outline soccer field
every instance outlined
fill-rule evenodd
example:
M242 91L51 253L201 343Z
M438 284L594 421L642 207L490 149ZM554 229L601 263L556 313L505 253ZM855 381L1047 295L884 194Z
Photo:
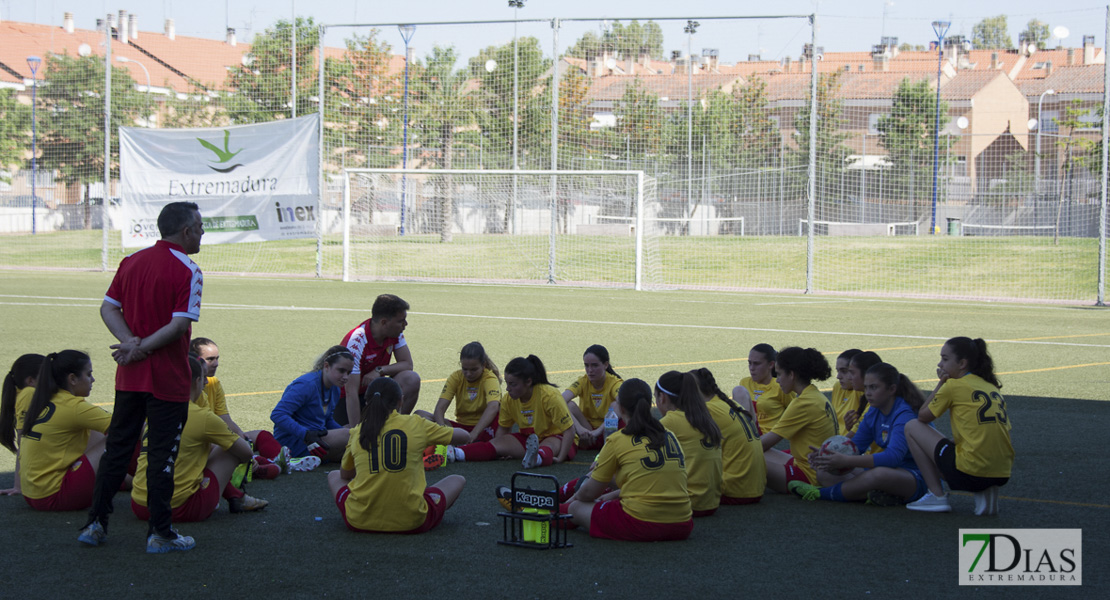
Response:
M570 532L573 548L542 552L503 547L493 486L507 483L519 463L452 464L428 475L430 483L451 472L466 476L469 484L440 527L421 537L358 535L346 532L320 470L252 483L249 492L272 502L263 513L231 516L222 508L205 523L180 525L183 532L198 538L196 551L164 557L143 554L145 525L132 516L126 495L117 496L109 543L103 549L82 549L75 540L84 513L37 514L18 498L0 498L5 565L0 571L0 589L52 596L225 597L233 593L284 597L449 595L462 598L528 597L801 596L957 596L973 590L956 584L959 528L1083 528L1086 586L1108 583L1102 564L1110 548L1110 477L1093 449L1110 424L1110 312L1090 307L673 291L655 292L561 287L375 283L248 278L208 275L201 318L192 334L213 338L221 348L220 373L232 415L244 429L270 428L268 415L286 384L308 369L316 356L366 317L377 293L393 292L412 303L406 335L424 383L418 407L431 410L444 379L457 367L458 351L467 341L480 340L498 364L533 352L545 361L553 382L565 386L582 373L581 352L593 342L607 346L618 374L652 381L665 370L708 367L727 390L746 374L747 349L759 342L816 347L831 359L849 346L876 351L928 390L934 385L939 348L947 337L962 335L987 338L1007 397L1017 461L997 518L973 518L970 496L955 496L953 514L936 515L858 505L807 502L770 492L758 506L722 507L715 516L698 520L690 541L650 546L594 540L582 532ZM97 313L111 274L0 271L0 363L5 371L19 354L75 348L91 353L96 381L90 401L111 407L113 370L107 345L113 342ZM583 452L574 463L543 470L564 481L582 474L593 456ZM11 486L14 456L0 451L0 487ZM42 578L44 561L75 567L60 577ZM1032 594L1016 588L985 588L980 593Z

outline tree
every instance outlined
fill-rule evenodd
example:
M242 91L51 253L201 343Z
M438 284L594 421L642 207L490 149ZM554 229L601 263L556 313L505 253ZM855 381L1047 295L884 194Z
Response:
M637 20L633 20L627 26L617 20L600 35L588 30L567 52L567 56L591 60L599 56L608 54L620 59L638 59L642 54L654 58L663 58L663 35L661 27L652 20L642 25Z
M87 184L102 181L104 170L104 93L105 77L103 59L95 56L75 57L64 55L47 55L44 66L45 80L38 93L42 110L39 110L39 167L56 171L59 179L64 182L85 184L87 197ZM116 132L120 126L132 126L141 102L135 100L134 82L127 70L113 67L111 73L110 131ZM111 176L118 177L118 143L113 143L110 156Z
M544 75L551 70L552 61L544 57L539 39L532 37L524 37L517 40L516 99L517 111L514 115L514 50L512 42L486 48L468 61L469 75L479 82L479 100L481 107L481 130L488 140L487 153L500 154L500 160L486 161L502 168L510 168L513 145L513 121L517 123L518 162L529 163L525 155L535 153L544 156L549 143L550 121L550 88ZM522 168L545 168L540 164L522 164ZM487 69L487 62L493 60L492 70Z
M1037 48L1044 48L1050 36L1050 29L1048 24L1034 18L1029 21L1025 30L1019 35L1019 39L1023 39L1030 43L1036 44Z
M636 78L631 85L627 87L614 110L617 122L616 130L621 140L628 140L628 145L644 156L658 155L663 151L665 139L665 119L663 110L660 105L658 96L643 88L641 81Z
M895 93L890 113L881 117L876 127L881 135L880 142L887 151L892 166L886 182L895 195L909 199L915 203L917 217L921 218L928 210L931 197L935 137L938 125L936 117L937 111L936 94L929 81L925 79L914 81L904 77ZM948 104L942 101L940 108L941 119L947 122Z
M399 155L393 151L400 146L403 122L404 72L391 73L390 66L393 56L391 46L378 38L380 31L372 28L365 37L355 34L346 41L346 50L341 60L325 62L327 98L325 121L329 147L337 148L345 155L352 154L352 162L360 162L367 167L386 167L399 163Z
M22 162L25 154L30 148L28 132L31 128L31 107L19 103L13 89L0 89L0 182L11 184L10 174L6 168Z
M1082 118L1091 113L1090 108L1083 108L1081 99L1076 98L1069 105L1065 106L1064 117L1057 120L1062 139L1058 139L1057 145L1063 148L1064 152L1063 160L1060 166L1061 174L1058 209L1054 231L1054 245L1058 245L1063 206L1067 197L1068 184L1075 168L1085 166L1087 158L1097 146L1093 140L1074 137L1075 130L1090 125ZM1063 133L1067 130L1066 137Z
M442 169L452 169L455 135L459 129L477 124L479 109L476 95L468 84L467 70L455 70L457 55L455 49L436 46L427 58L425 67L420 69L416 87L418 102L418 117L427 147L440 147L439 163ZM445 176L439 198L438 221L441 242L450 242L452 238L453 204L456 189L453 176Z
M833 202L840 200L840 191L830 183L834 174L840 173L850 152L844 143L848 136L843 130L843 101L837 98L841 84L839 72L819 74L817 90L816 169L816 187L818 196L826 201ZM809 161L810 145L810 114L812 103L812 98L807 97L804 107L795 118L795 142L798 148L794 153L793 162L797 165L807 165Z
M1009 35L1006 15L999 15L985 18L974 26L972 32L972 41L976 49L1000 49L1007 50L1013 48L1013 43Z
M232 121L238 123L253 123L292 117L291 87L293 72L291 32L293 26L290 21L279 20L274 26L255 36L251 49L242 68L230 72L227 84L239 92L229 97L228 110ZM313 99L318 91L315 54L319 40L318 29L311 18L296 18L296 43L297 115L316 112L317 107Z

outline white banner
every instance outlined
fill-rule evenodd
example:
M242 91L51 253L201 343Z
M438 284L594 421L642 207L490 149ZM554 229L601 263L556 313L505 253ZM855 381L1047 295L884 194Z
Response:
M122 247L143 247L151 245L160 238L156 222L161 208L170 202L185 201L198 203L205 227L204 244L228 243L314 237L319 216L318 143L318 114L263 124L177 130L120 127L121 210L123 218Z

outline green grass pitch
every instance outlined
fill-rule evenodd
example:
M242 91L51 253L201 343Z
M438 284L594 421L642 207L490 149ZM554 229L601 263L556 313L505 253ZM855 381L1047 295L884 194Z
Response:
M1110 421L1110 314L1091 307L700 292L642 292L546 286L478 286L246 278L206 276L203 314L192 333L216 339L221 351L220 373L233 417L246 429L269 427L268 414L285 386L367 314L376 294L394 292L412 303L407 336L424 383L418 407L430 410L464 343L479 339L501 366L514 356L535 353L544 360L555 383L567 385L582 372L581 353L592 342L607 345L618 373L651 381L665 370L707 366L727 388L746 374L746 352L757 342L817 347L831 359L848 346L874 350L930 390L942 340L957 334L987 338L998 367L1012 422L1017 461L997 518L974 518L969 495L954 496L954 514L936 515L858 505L807 502L769 492L758 506L722 507L715 516L698 520L687 542L648 545L594 540L579 531L569 533L573 549L535 551L499 546L502 531L492 490L520 467L514 462L454 464L429 474L429 483L451 472L465 475L469 484L439 528L422 536L357 535L346 531L326 487L323 469L252 483L249 492L272 501L262 513L230 516L224 506L206 522L179 526L198 541L194 552L148 557L142 544L146 526L132 516L126 495L118 494L107 547L84 549L75 540L85 513L37 513L16 497L0 497L0 544L5 550L0 576L0 597L156 597L223 598L233 594L269 597L638 598L661 597L932 597L1060 593L1055 588L969 588L956 585L959 528L1083 528L1086 587L1108 584L1103 564L1110 549L1110 480L1100 455ZM113 370L107 346L112 342L97 313L110 274L0 271L0 366L5 371L18 354L76 348L91 353L97 379L90 401L111 406ZM582 453L575 462L542 470L564 481L584 472L593 453ZM10 487L15 459L0 450L0 487Z

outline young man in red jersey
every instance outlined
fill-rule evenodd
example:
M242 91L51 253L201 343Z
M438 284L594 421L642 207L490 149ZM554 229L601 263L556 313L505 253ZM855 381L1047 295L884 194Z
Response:
M413 369L413 360L403 332L407 325L407 312L410 304L393 294L381 294L372 305L371 318L361 323L344 337L341 344L347 347L355 358L355 363L344 390L344 401L335 411L335 418L340 424L357 423L364 403L361 395L375 378L384 376L393 378L401 387L403 398L400 408L400 414L410 414L416 405L420 388L420 377ZM393 357L397 360L390 364Z

